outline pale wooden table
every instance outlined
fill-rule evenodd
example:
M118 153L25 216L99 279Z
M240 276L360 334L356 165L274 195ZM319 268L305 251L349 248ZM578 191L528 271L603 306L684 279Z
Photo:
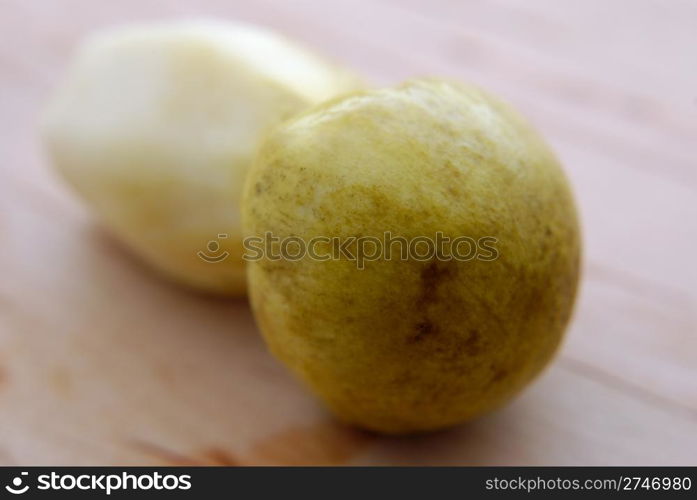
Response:
M697 464L697 340L696 315L697 265L697 3L686 1L518 1L470 2L439 0L253 1L74 1L0 0L0 464ZM543 377L504 410L454 430L416 438L382 439L336 425L266 352L245 302L203 298L169 285L147 271L96 230L89 215L48 168L36 141L36 117L80 36L91 30L122 21L212 15L257 22L283 31L368 75L377 84L390 84L415 74L445 74L484 85L516 104L537 124L559 153L576 188L586 239L584 281L575 319L562 352Z

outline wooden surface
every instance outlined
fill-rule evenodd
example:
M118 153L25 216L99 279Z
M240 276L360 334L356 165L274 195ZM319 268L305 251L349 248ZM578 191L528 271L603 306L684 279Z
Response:
M453 0L239 1L68 1L0 0L0 464L697 464L697 265L697 3L689 1L457 1ZM377 84L392 84L412 75L435 74L452 76L484 85L520 107L548 138L563 160L576 190L585 232L584 280L575 318L561 353L541 378L504 410L457 429L415 438L381 438L338 426L264 349L246 302L201 298L155 277L98 230L87 212L49 170L36 141L36 117L80 37L90 30L124 21L204 15L241 19L273 27L368 75Z

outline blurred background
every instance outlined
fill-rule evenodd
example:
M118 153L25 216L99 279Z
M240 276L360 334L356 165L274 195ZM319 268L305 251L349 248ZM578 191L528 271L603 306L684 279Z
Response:
M0 0L0 465L130 464L153 465L188 464L427 464L514 465L695 464L697 460L697 234L697 85L697 3L688 0L484 1L426 0L274 1L158 0L80 1ZM413 438L382 438L337 425L265 350L245 301L206 298L175 287L148 271L96 228L87 210L55 176L41 152L36 132L37 117L83 35L119 23L204 16L245 21L275 29L363 74L375 85L390 85L419 74L449 76L482 85L510 101L534 122L559 155L576 190L585 236L584 278L575 316L562 351L543 376L506 408L457 429Z

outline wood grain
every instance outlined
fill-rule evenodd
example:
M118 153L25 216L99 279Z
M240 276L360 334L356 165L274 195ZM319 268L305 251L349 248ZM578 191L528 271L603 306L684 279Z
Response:
M117 2L0 0L0 308L0 463L5 464L613 464L695 464L697 460L697 207L697 92L696 88L697 4L687 1L470 1L432 0L244 1L121 0ZM166 283L134 260L102 232L43 159L36 135L36 118L80 38L94 29L121 22L190 16L217 16L259 23L279 30L368 75L377 84L391 84L414 75L439 74L476 82L502 95L527 114L557 150L575 187L583 221L585 244L584 284L568 339L552 367L512 404L492 415L453 430L414 438L382 438L337 425L264 349L246 303L199 296Z

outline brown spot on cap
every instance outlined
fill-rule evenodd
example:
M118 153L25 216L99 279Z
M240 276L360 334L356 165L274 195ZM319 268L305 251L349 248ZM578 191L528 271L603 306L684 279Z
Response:
M451 273L450 269L446 267L440 267L438 262L433 261L421 271L420 277L421 281L421 293L417 301L417 305L423 307L435 301L437 297L437 292L440 285Z
M424 321L416 324L415 327L415 334L408 340L411 342L419 342L423 340L428 336L437 333L437 326L433 324L429 319Z
M491 383L496 383L501 381L507 377L509 373L505 368L500 368L495 371L491 380Z
M463 347L466 353L471 356L475 356L480 353L481 349L479 343L480 335L477 329L472 329L469 336L464 342Z

